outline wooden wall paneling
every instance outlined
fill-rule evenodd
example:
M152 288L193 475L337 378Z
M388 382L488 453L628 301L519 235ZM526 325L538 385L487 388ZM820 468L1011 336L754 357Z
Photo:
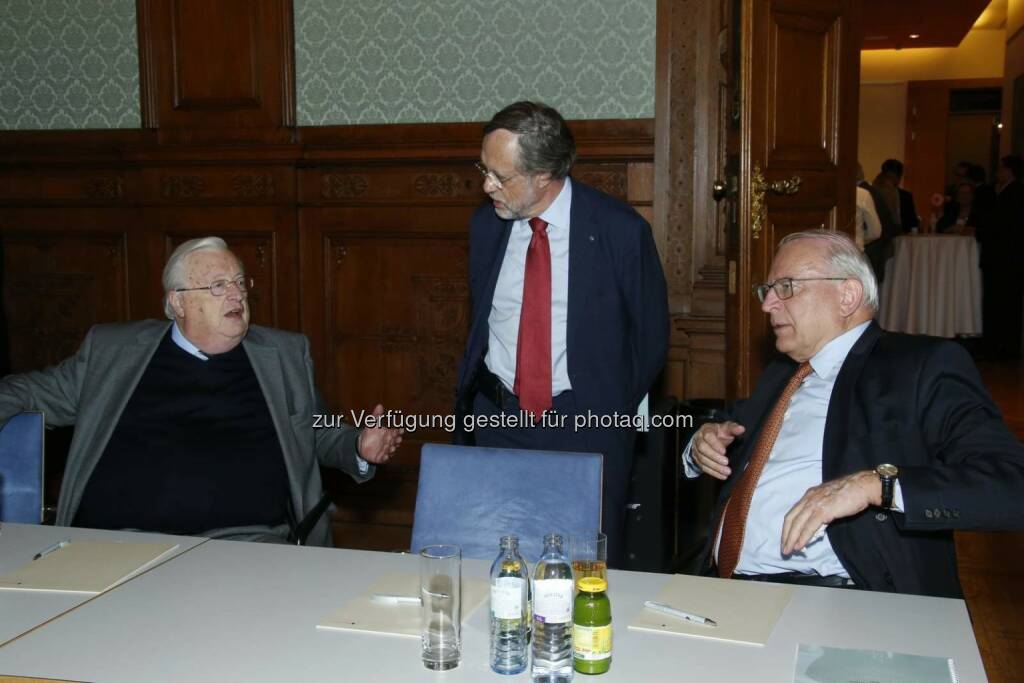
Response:
M921 217L921 231L930 230L929 220L932 210L930 199L933 194L945 192L947 162L946 158L950 94L952 89L991 88L1001 87L1002 81L998 79L954 79L956 80L913 81L908 83L903 187L913 193L917 212Z
M294 123L294 59L291 0L139 0L140 63L144 124L158 129L163 142L192 142L202 140L239 140L278 142L291 140Z

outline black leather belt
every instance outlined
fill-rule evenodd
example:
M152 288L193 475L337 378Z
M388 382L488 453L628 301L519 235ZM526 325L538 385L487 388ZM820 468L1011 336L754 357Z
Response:
M501 380L481 363L476 379L476 384L477 392L481 394L502 411L507 405L515 395L507 390Z
M846 588L856 588L856 585L852 579L837 575L821 576L814 574L805 574L797 572L787 572L785 573L748 575L749 574L733 574L731 578L738 580L780 583L821 587Z

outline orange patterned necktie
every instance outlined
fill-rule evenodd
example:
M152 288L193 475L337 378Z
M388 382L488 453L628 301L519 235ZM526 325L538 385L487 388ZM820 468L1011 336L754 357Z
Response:
M746 521L755 488L770 454L782 425L786 411L794 394L812 370L808 361L800 365L783 390L766 421L747 467L742 474L727 502L721 527L721 536L718 553L718 575L723 578L732 576L738 563L740 553L743 543Z

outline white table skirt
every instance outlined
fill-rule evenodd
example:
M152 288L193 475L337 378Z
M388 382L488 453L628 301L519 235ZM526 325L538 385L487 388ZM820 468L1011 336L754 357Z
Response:
M888 263L881 293L879 323L885 330L950 338L958 336L974 336L982 334L982 289L978 247L974 237L949 235L898 236L894 241L894 256Z

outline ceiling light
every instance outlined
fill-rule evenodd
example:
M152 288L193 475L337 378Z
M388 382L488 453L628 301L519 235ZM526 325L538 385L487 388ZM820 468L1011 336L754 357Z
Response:
M909 38L913 39L917 39L920 38L920 34L915 34L909 34Z

